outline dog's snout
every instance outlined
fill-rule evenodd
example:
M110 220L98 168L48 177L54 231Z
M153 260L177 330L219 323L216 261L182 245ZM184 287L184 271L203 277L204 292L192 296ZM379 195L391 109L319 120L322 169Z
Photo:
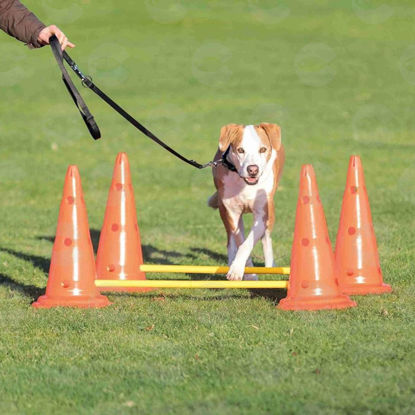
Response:
M247 171L250 176L256 176L258 174L259 168L257 165L251 165L247 166Z

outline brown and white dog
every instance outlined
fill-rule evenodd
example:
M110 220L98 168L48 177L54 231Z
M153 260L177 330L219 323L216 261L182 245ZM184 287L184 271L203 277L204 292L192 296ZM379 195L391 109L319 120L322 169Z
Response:
M266 267L274 266L271 232L274 224L274 203L273 198L282 172L285 156L283 147L281 143L281 131L279 125L268 123L262 123L258 125L245 125L230 124L222 127L219 142L219 147L215 157L215 162L224 157L224 161L213 168L214 183L218 191L208 199L208 205L213 208L218 208L228 236L228 264L230 268L226 278L230 280L256 279L256 276L244 275L244 266L252 266L251 252L258 241L262 239L263 249ZM244 225L242 217L243 213L253 213L254 218L252 228L247 237L244 236Z

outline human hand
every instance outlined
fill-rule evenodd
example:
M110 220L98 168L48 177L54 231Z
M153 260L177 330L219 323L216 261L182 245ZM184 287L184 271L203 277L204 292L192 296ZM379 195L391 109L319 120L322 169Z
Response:
M75 45L69 41L65 34L56 26L54 25L50 25L41 30L38 36L38 42L43 45L45 45L49 44L49 38L53 35L55 35L58 39L61 46L62 51L67 47L73 48Z

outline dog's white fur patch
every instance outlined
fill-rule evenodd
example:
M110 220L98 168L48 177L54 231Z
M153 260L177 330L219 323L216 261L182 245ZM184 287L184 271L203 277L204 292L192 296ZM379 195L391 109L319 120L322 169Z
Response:
M261 175L267 163L266 153L260 153L260 149L265 146L263 142L257 133L253 125L249 125L244 128L242 141L239 147L243 149L245 153L241 153L234 151L229 155L230 160L235 166L240 177L247 177L249 176L247 168L251 165L256 165L259 169L258 175Z

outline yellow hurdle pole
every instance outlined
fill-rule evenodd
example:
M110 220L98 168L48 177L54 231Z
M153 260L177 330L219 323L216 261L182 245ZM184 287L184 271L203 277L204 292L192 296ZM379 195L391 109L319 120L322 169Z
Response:
M131 287L166 288L223 288L234 289L238 288L249 289L281 288L285 289L288 288L288 281L238 281L194 280L115 280L95 280L95 285L98 287Z
M205 266L183 265L162 265L144 264L140 266L140 270L144 272L155 273L184 273L207 274L225 274L229 271L229 267L225 266ZM244 272L247 274L271 274L290 275L290 267L246 267Z

